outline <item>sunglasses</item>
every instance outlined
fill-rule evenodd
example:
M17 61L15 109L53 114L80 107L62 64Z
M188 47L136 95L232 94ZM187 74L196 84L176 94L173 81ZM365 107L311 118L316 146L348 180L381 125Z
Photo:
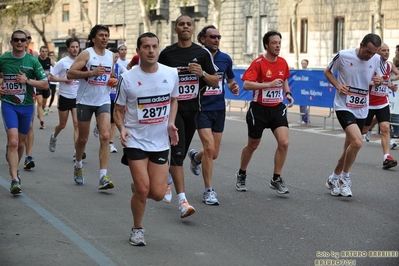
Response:
M29 40L33 38L31 36L27 36L28 41Z
M210 34L212 35L208 35L208 37L212 38L210 39L214 39L218 38L219 40L223 37L220 35Z
M12 38L13 42L17 42L21 41L22 43L27 41L27 39L25 38L13 38L13 40Z

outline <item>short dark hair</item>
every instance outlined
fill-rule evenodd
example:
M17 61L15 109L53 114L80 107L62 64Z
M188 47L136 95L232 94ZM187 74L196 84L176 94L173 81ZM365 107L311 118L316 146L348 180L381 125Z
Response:
M192 21L192 19L189 15L183 14L179 16L178 16L176 20L175 21L175 27L176 27L178 23L180 18L185 17L187 17L191 19Z
M365 47L368 43L372 43L375 47L380 47L382 43L380 36L377 35L372 33L368 33L370 34L365 35L361 42Z
M158 43L159 43L159 39L158 38L154 33L150 32L147 32L142 34L138 37L137 42L137 48L141 48L140 47L142 43L142 38L147 38L145 37L152 38L157 38Z
M92 41L93 38L95 38L97 33L102 30L107 31L108 35L109 35L110 32L108 27L104 25L97 24L92 28L88 37L89 43L89 47L93 47L94 45L94 43Z
M39 49L39 51L43 49L47 49L48 51L48 47L46 46L41 46Z
M202 37L206 37L206 33L208 29L215 29L217 28L213 25L210 25L206 26L198 33L197 38L198 42L202 44L204 44L201 41L201 40Z
M66 43L66 45L69 49L70 45L74 42L77 42L78 44L80 43L79 39L75 36L74 37L68 38L65 43Z
M399 50L399 45L396 45L396 50Z
M275 30L271 30L271 31L266 32L264 36L263 37L263 45L265 50L267 50L266 45L267 44L268 44L271 37L276 35L280 37L281 40L282 38L282 37L281 33Z
M14 34L24 34L26 38L26 36L27 36L25 32L21 30L17 30L13 32L11 36L11 41L14 37Z

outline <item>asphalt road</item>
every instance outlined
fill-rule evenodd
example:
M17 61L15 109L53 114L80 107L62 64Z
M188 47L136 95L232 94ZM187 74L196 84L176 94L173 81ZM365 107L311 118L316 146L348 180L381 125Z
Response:
M220 202L220 206L208 206L202 203L203 178L192 175L189 169L189 160L185 161L187 198L197 211L192 217L180 219L175 191L171 203L148 201L144 220L146 247L136 247L130 246L128 240L132 222L130 207L130 188L131 178L127 167L120 163L122 148L117 138L118 153L110 155L109 171L116 187L108 191L98 191L98 140L91 134L87 147L87 158L84 162L85 186L76 186L73 180L73 150L71 122L59 136L56 151L52 154L48 149L49 137L59 119L55 111L45 117L46 130L39 130L39 122L35 119L35 137L34 156L37 166L29 171L20 170L22 181L22 195L13 197L9 192L10 180L7 164L4 157L6 137L2 122L0 128L0 209L0 266L25 265L202 265L268 265L272 266L333 265L368 265L399 266L399 167L382 171L382 152L378 137L374 136L372 142L364 144L351 171L353 198L332 197L324 186L326 179L332 172L343 145L343 135L341 130L322 129L323 122L321 118L311 118L312 123L310 127L296 125L297 115L289 115L291 125L289 154L282 175L291 193L281 196L267 186L272 175L275 140L270 131L265 131L261 145L254 155L247 171L247 192L235 191L235 174L238 170L241 151L246 142L246 124L238 114L232 119L227 119L219 158L215 161L213 183ZM191 146L200 150L201 144L196 134ZM399 158L399 150L393 150L392 157ZM386 253L373 253L380 250Z

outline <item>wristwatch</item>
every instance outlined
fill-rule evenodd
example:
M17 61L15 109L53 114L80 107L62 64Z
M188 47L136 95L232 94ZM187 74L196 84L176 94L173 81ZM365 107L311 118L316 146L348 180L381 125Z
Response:
M202 73L202 77L200 78L205 78L207 74L204 70Z
M27 77L26 84L29 84L30 83L30 79L28 78Z

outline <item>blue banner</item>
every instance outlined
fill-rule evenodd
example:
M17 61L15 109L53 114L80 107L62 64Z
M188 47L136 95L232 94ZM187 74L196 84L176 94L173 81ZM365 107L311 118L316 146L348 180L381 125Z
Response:
M295 105L311 106L320 107L333 108L333 105L335 93L335 89L327 80L324 75L324 70L290 70L291 75L288 80L294 100ZM245 91L243 88L243 83L241 78L246 69L233 69L236 81L240 87L240 92L239 96L234 96L226 86L226 99L252 101L252 91Z

